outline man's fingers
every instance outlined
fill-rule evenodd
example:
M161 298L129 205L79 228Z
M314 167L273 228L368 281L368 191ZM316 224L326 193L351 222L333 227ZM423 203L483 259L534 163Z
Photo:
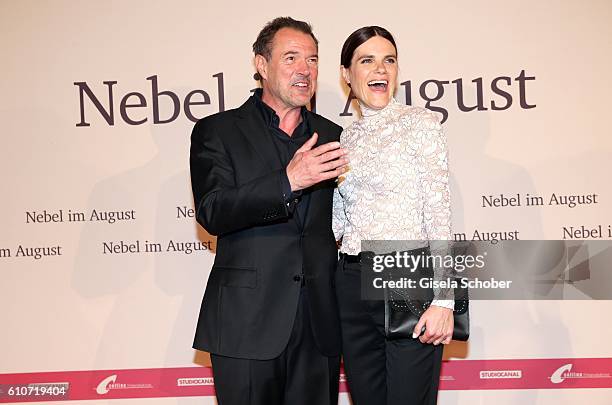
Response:
M304 152L312 149L313 147L316 143L318 139L318 135L315 131L312 136L296 151L296 153L300 152Z
M322 163L328 162L338 158L346 156L347 153L345 149L339 148L340 149L335 149L324 153L316 157L317 162Z
M346 154L346 150L340 148L340 142L330 142L319 146L313 149L318 139L318 134L314 133L305 143L305 144L296 151L289 165L291 169L292 176L289 176L289 167L288 174L292 190L303 189L319 182L337 177L348 171ZM297 189L293 184L298 184Z
M343 174L349 170L345 167L347 166L343 166L329 171L325 171L319 174L316 179L316 183L337 177Z
M325 172L329 171L334 170L337 168L344 167L348 162L348 160L344 158L338 158L340 159L333 160L329 162L321 164L320 166L321 172Z
M313 156L319 156L329 151L334 150L340 148L340 143L338 142L330 142L320 145L313 149L312 150L311 152Z

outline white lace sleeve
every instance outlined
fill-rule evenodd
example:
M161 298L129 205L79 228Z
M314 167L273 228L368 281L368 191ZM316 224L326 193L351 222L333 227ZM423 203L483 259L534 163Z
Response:
M441 125L437 117L431 112L427 111L420 122L419 134L417 138L421 141L419 148L419 169L423 194L423 222L427 236L430 241L431 254L444 256L450 254L451 228L451 208L449 186L448 155L445 136ZM432 304L449 308L454 308L453 289L434 289L435 298ZM434 268L434 279L443 280L453 276L453 270L442 267Z

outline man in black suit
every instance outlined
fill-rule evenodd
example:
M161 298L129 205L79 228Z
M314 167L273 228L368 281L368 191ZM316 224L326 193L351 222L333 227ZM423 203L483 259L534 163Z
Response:
M194 348L210 352L219 405L328 405L337 404L340 344L340 330L332 281L337 255L331 220L334 179L346 170L346 152L339 147L340 126L305 109L315 91L317 76L317 42L309 24L286 17L273 20L264 27L253 46L256 67L263 86L238 109L222 112L202 119L194 127L191 139L191 176L197 220L210 233L218 236L215 261L209 277L197 325Z

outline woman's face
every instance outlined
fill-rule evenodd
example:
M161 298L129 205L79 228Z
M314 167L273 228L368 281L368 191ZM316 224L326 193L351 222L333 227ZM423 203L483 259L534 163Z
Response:
M382 109L388 104L392 97L396 86L398 70L396 49L391 42L380 36L374 36L355 49L349 69L341 67L343 77L350 86L353 93L361 103L372 109Z

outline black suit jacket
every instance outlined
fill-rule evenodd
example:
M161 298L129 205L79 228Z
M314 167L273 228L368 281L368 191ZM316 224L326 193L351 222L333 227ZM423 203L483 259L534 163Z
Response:
M286 168L282 167L270 133L252 97L240 107L204 118L196 123L191 138L190 166L197 221L211 234L218 236L216 257L208 281L200 312L194 343L194 348L225 356L263 360L277 357L287 345L295 316L301 287L300 275L305 274L305 287L309 298L311 323L315 340L321 352L331 357L340 353L340 335L338 314L333 287L333 274L336 264L337 252L331 225L334 180L320 183L302 192L311 194L303 226L295 221L282 195L281 180ZM310 128L319 135L318 144L339 140L341 126L308 111L306 117Z

